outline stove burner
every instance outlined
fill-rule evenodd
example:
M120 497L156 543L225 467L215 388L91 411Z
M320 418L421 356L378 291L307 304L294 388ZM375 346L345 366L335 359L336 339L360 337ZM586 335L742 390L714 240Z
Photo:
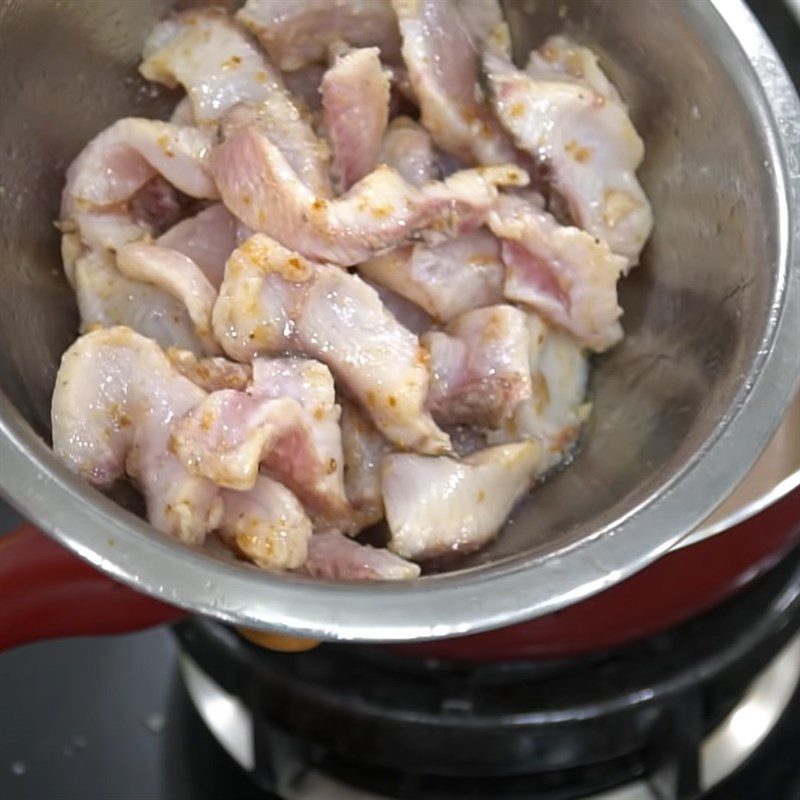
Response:
M289 800L392 797L401 798L496 797L561 799L592 796L609 800L692 797L723 779L758 746L783 712L800 679L800 636L790 639L800 624L800 549L748 589L719 608L666 633L634 645L577 659L468 666L411 660L377 648L327 645L306 653L288 655L261 651L224 626L196 619L178 627L183 650L182 669L186 686L203 719L228 752L264 787Z

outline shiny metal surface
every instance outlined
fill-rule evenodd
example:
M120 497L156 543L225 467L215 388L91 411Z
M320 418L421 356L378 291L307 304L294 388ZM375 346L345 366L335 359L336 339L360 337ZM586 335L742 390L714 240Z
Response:
M763 741L785 711L800 681L800 634L788 642L769 664L757 675L737 704L701 744L699 756L700 786L704 791L711 789L741 766ZM183 652L180 657L180 671L188 693L202 719L219 743L245 770L252 771L255 765L253 742L253 717L249 708L238 698L228 693L203 671L191 657ZM292 773L292 781L275 788L288 800L380 800L381 796L351 786L315 769L309 769L299 776ZM645 781L637 781L593 796L591 800L658 800L655 790Z
M797 394L789 407L782 422L769 444L747 475L737 487L701 525L675 545L674 549L685 547L721 533L743 522L776 502L800 485L800 394Z
M760 745L781 717L800 681L800 636L795 636L754 680L743 698L721 723L711 732L702 745L700 760L700 778L702 789L710 788L729 775Z
M218 741L240 766L249 771L255 767L254 737L254 729L251 711L239 698L227 692L205 673L190 656L182 653L179 657L179 667L184 684L200 716Z
M519 0L506 3L518 55L562 28L594 47L628 102L648 148L642 178L654 205L656 228L641 265L622 286L626 341L595 364L592 387L595 412L575 464L542 487L518 510L496 543L453 572L402 585L342 585L265 573L231 559L169 541L70 474L55 459L47 446L50 391L60 355L75 334L75 304L61 273L54 220L65 166L91 136L121 115L163 113L167 99L140 84L133 67L148 27L168 6L163 2L94 3L87 0L1 0L0 5L0 202L0 268L4 285L0 303L0 484L18 508L74 551L122 581L185 607L248 627L345 640L403 640L433 638L497 627L546 613L608 587L654 560L692 530L741 480L773 433L797 386L800 303L800 117L797 96L767 38L740 0L641 0L635 4L582 1Z

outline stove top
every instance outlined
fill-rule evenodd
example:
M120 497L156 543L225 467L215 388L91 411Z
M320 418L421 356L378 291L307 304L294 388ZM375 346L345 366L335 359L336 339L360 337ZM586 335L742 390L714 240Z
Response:
M734 771L781 716L800 679L800 548L733 600L678 627L631 645L572 659L469 665L412 659L373 647L326 645L297 655L274 653L255 647L229 628L198 618L176 626L186 684L204 720L230 753L260 785L289 800L315 798L322 784L328 799L350 797L357 786L366 796L421 800L486 797L549 800L599 796L606 789L610 800L635 790L641 800L696 797Z
M506 797L553 800L579 796L616 800L662 800L698 797L698 787L715 784L706 800L800 800L800 771L795 753L800 730L800 548L734 600L700 618L646 642L570 662L485 666L477 672L435 663L398 662L398 657L365 648L330 646L292 656L263 652L220 624L195 620L180 624L172 634L164 629L124 637L42 643L14 650L0 657L2 724L0 732L0 797L16 800L109 798L113 800L265 800L377 800L384 798ZM499 749L475 750L484 733L513 715L516 726ZM435 726L453 724L461 740L443 748ZM283 716L308 734L298 739L271 724ZM357 732L366 717L371 717L370 734L382 737L369 747ZM396 769L416 747L416 775ZM548 768L532 776L526 766L535 762ZM572 727L569 736L553 737L554 730ZM397 747L397 736L406 736L406 752ZM326 735L338 741L338 747L323 746ZM749 754L744 766L727 774Z

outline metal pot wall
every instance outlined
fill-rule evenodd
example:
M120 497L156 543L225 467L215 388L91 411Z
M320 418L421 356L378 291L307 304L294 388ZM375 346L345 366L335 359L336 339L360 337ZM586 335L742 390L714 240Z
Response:
M610 588L659 559L695 528L745 475L778 425L797 387L800 295L800 107L782 65L756 22L739 0L639 0L636 4L583 2L506 2L516 53L523 55L549 33L563 29L597 49L604 65L628 102L648 150L641 177L654 206L656 228L641 265L621 286L626 340L594 364L591 392L595 411L581 451L571 467L535 491L493 545L448 572L401 585L340 584L265 573L212 550L191 550L159 536L144 522L70 474L48 449L50 395L59 357L76 334L75 305L61 272L54 226L65 166L91 136L121 115L165 113L166 99L142 88L134 70L142 39L168 4L154 0L114 3L68 0L25 3L3 0L0 4L0 140L3 213L0 217L0 337L0 483L11 501L48 534L114 579L175 605L240 625L302 636L363 641L417 641L469 634L548 615ZM104 594L106 631L112 628L112 596L119 598L119 617L132 613L121 591ZM39 624L59 616L40 594ZM18 549L19 537L0 547L0 564ZM18 568L3 574L5 602L8 582L23 580ZM152 604L140 600L141 623L156 614ZM45 567L29 560L32 576Z
M774 438L744 481L706 521L661 559L629 579L593 597L565 609L528 622L472 636L425 643L394 646L397 651L413 657L479 661L567 656L616 645L666 628L707 609L747 585L800 540L800 396L796 397ZM0 649L43 638L131 631L181 618L186 612L130 590L76 557L28 524L0 541L0 583L4 588L4 601L0 608ZM270 639L273 645L287 646L286 640ZM305 647L302 641L289 643L295 647Z

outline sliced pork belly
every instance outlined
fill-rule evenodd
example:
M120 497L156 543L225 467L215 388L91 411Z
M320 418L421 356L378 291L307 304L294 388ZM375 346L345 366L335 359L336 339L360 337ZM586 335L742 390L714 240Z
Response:
M155 338L163 347L186 346L187 313L193 329L191 349L196 352L198 341L206 354L219 354L221 350L211 331L211 315L223 274L225 261L236 246L237 221L221 204L214 204L196 215L173 226L153 244L142 241L117 245L116 270L111 265L100 267L95 263L100 256L91 256L82 267L81 287L78 292L84 324L127 324L143 334ZM173 298L183 309L178 313L172 312L170 303L159 300L148 315L147 297L159 296L145 290L149 285Z
M225 140L243 128L261 132L278 150L294 176L309 192L320 198L330 198L333 194L330 178L330 152L326 143L318 137L301 113L282 108L276 94L270 101L257 105L242 104L234 108L224 119L222 126L222 135ZM299 124L305 126L303 131L297 130ZM243 198L244 205L249 205L247 198Z
M510 138L495 119L481 96L478 81L479 56L461 19L457 4L451 0L392 0L398 16L403 41L402 50L413 88L419 101L422 123L430 132L438 146L469 164L477 163L484 165L513 163L518 157Z
M487 432L489 444L498 444L537 438L543 445L544 469L552 467L563 459L580 434L580 430L588 415L591 406L585 402L589 370L586 350L569 332L548 326L537 314L529 314L528 327L531 345L530 362L533 390L531 397L519 403L511 417L498 429Z
M496 305L469 311L456 318L441 332L429 332L420 339L430 354L432 378L427 404L437 422L444 425L472 424L482 428L497 428L508 418L520 402L532 396L529 357L530 344L526 314L510 305Z
M172 424L205 398L205 392L177 372L156 343L123 326L90 332L76 341L63 356L57 377L52 406L53 447L56 453L70 468L97 486L107 487L126 472L144 493L149 521L160 531L192 544L201 543L207 533L218 525L223 510L218 487L212 482L189 472L168 446Z
M321 86L324 124L331 142L333 154L332 167L342 190L346 190L363 178L377 166L383 137L389 117L390 84L388 76L381 63L379 48L372 47L349 51L339 56L324 76Z
M211 324L212 311L217 298L217 291L194 261L176 250L145 243L130 243L121 247L117 254L117 266L122 275L132 280L156 286L178 300L186 309L192 321L197 338L202 342L205 352L212 355L221 353L221 348L214 337Z
M213 199L218 195L207 166L207 158L212 142L207 134L194 128L178 126L166 122L137 118L125 118L116 122L92 139L68 169L65 196L80 209L112 207L125 202L153 178L160 175L179 190L192 197Z
M290 398L296 401L312 421L309 428L314 454L314 466L296 463L295 445L292 438L282 442L263 462L264 469L279 478L288 474L287 483L311 508L325 515L327 519L339 519L346 515L346 502L344 490L344 457L340 424L341 408L336 402L334 383L330 370L319 361L296 358L258 358L253 361L253 380L250 392L253 396L264 399ZM310 473L318 475L311 491L305 488Z
M62 228L65 232L62 249L66 273L77 293L84 331L93 324L113 325L124 324L158 340L164 346L179 346L219 353L210 330L210 313L216 294L198 267L182 255L146 245L129 243L155 234L178 217L183 210L173 186L194 197L216 197L216 190L205 163L211 139L195 129L141 119L131 118L119 121L93 139L68 169L62 204ZM127 253L117 266L103 253L107 250Z
M418 188L428 182L439 178L438 163L430 135L422 126L405 116L400 116L392 120L384 136L379 155L379 162L395 169L407 183Z
M392 454L384 458L382 482L387 521L391 530L390 549L406 558L424 559L455 551L471 551L483 546L496 535L516 502L527 490L542 461L541 447L536 441L492 447L473 453L460 461L445 457L428 457L411 454Z
M401 326L384 307L376 292L355 275L330 265L314 264L260 233L250 238L230 257L214 314L214 329L227 355L243 362L259 354L299 353L314 357L327 364L353 397L357 398L386 436L400 447L431 453L446 452L450 446L446 436L439 430L424 407L429 379L425 353L415 336Z
M468 310L500 302L503 298L504 269L498 240L484 228L435 245L419 244L402 247L359 264L359 271L369 279L383 285L421 307L436 320L446 322Z
M171 440L171 448L191 472L213 481L223 487L241 491L249 490L254 485L261 461L288 431L299 429L306 445L310 440L309 423L296 401L285 398L277 401L265 401L243 392L223 389L209 394L183 419L176 424Z
M314 62L326 61L330 46L341 42L357 47L375 46L380 49L384 59L393 63L399 61L400 44L396 18L388 0L248 0L237 14L237 20L255 34L273 61L280 69L290 71L299 69Z
M200 358L190 351L172 347L165 352L173 367L182 375L187 378L207 392L212 392L224 389L233 389L244 392L252 380L252 367L248 364L243 364L220 357L212 357Z
M392 446L375 427L369 417L353 404L345 401L342 406L341 431L344 456L344 474L346 494L357 521L357 528L361 529L377 522L384 517L381 486L381 466L383 458L393 450Z
M199 354L205 353L205 346L198 337L196 327L187 310L185 304L158 286L125 277L117 267L113 255L106 250L90 250L78 244L79 252L73 263L73 282L81 319L81 331L85 333L97 326L108 327L122 325L156 341L164 348L175 346Z
M221 537L234 549L260 567L277 570L296 569L305 564L308 553L308 544L312 531L312 524L296 496L281 484L263 475L258 475L252 489L245 491L222 490L221 495L224 505L224 510L218 531Z
M617 300L617 281L626 268L626 259L611 252L606 244L577 228L559 225L551 215L521 198L503 197L489 217L489 227L502 241L502 255L506 266L505 297L533 309L552 322L569 330L586 346L598 352L608 349L622 338L622 329L618 320L622 312Z
M505 58L487 53L484 64L496 112L518 146L533 155L546 169L554 190L566 204L575 223L608 244L612 251L628 259L629 264L636 264L652 227L651 207L635 175L644 155L643 143L632 125L626 107L600 70L592 53L559 37L548 41L531 60L527 73L519 70Z
M164 198L163 182L155 186L158 199L151 198L135 207L133 202L139 192L150 192L153 180L160 176L169 184L191 197L212 199L219 197L206 161L211 148L210 136L194 128L177 126L170 123L136 118L127 118L118 121L96 136L70 165L62 197L61 212L62 231L77 232L86 245L99 248L115 249L125 243L155 233L149 212L164 211L167 201L170 207L166 211L170 216L174 213L173 198ZM69 277L72 265L66 264Z
M327 152L284 85L280 73L271 66L250 37L225 14L215 9L192 10L171 17L156 26L144 48L144 60L139 69L145 77L169 86L183 85L192 101L196 120L200 125L215 126L237 108L251 109L260 127L268 132L305 185L324 196L330 195Z
M402 243L428 229L440 235L480 225L497 198L497 186L527 184L527 175L517 167L509 166L459 172L442 182L434 182L417 189L404 181L396 171L381 165L338 199L325 201L299 180L292 167L267 135L253 128L242 128L233 132L213 153L213 173L226 206L252 229L268 234L286 246L308 257L343 265L359 264L378 251Z
M311 576L333 580L399 580L415 578L420 574L420 567L383 548L376 548L363 545L336 532L313 534L308 544L308 558L302 570Z
M511 53L510 33L499 0L457 0L460 19L464 28L467 32L474 47L481 54L486 50L506 55L510 57Z
M338 523L349 515L343 481L343 458L339 420L340 409L334 402L333 381L329 371L321 363L302 360L278 359L272 362L258 360L254 365L252 385L246 393L224 389L209 395L175 426L170 445L189 470L227 488L241 491L252 488L260 467L295 493L312 515L328 524Z
M241 103L257 104L264 101L282 85L280 75L267 61L255 42L223 11L216 9L188 10L168 17L154 27L144 45L140 72L146 79L172 87L183 85L191 104L195 125L217 124L231 108Z
M223 279L225 263L237 244L238 221L221 203L214 203L194 216L183 220L161 235L156 242L159 246L177 251L190 259L197 265L214 288L218 289Z

